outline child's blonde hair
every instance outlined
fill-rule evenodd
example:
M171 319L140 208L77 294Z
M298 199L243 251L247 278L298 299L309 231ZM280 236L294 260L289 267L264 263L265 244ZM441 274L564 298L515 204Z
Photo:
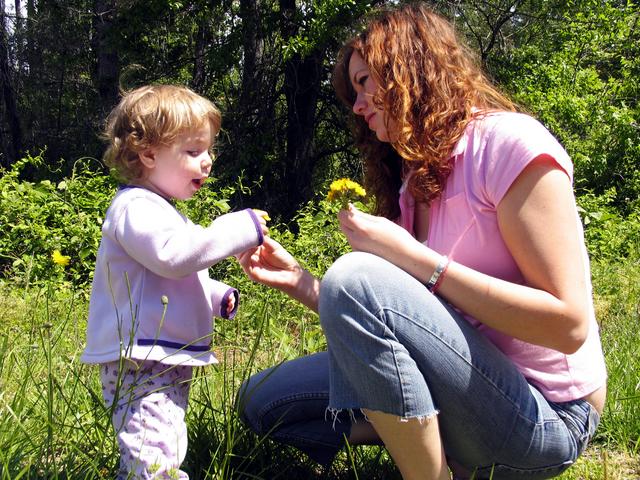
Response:
M137 88L124 94L121 100L108 116L104 133L108 146L103 158L106 165L115 170L122 181L133 181L141 179L144 172L142 164L139 159L139 153L153 147L170 145L178 136L187 131L200 128L209 123L212 137L211 144L221 128L221 114L213 103L185 87L172 85L150 85Z

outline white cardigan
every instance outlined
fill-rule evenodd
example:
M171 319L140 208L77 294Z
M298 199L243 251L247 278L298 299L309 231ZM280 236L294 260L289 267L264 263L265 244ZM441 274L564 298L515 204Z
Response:
M141 360L148 359L168 364L201 365L218 363L210 348L214 315L232 319L236 312L239 298L237 290L210 278L207 269L215 263L262 243L262 231L255 213L250 209L223 215L217 218L206 228L195 224L182 215L166 199L144 188L124 186L115 196L108 210L102 228L102 240L98 251L90 301L86 347L81 358L85 363L104 363L124 357ZM235 295L236 305L230 316L226 312L230 295Z

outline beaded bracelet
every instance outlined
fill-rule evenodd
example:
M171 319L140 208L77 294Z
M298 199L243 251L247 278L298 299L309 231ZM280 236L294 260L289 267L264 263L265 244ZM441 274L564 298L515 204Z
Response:
M435 293L439 287L441 283L445 273L450 263L450 259L446 256L442 256L426 286L431 293Z

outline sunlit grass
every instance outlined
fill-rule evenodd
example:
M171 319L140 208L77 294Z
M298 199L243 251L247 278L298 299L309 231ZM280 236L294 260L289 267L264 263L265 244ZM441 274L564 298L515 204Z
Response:
M0 479L73 478L113 478L118 458L107 412L103 405L97 370L78 361L83 346L87 307L86 300L65 288L46 288L21 292L0 285ZM240 424L234 408L235 394L242 381L259 369L324 348L324 340L316 316L283 295L260 286L242 283L243 302L240 314L233 320L219 320L216 327L215 348L221 365L197 369L187 416L190 444L184 467L193 479L220 479L235 478L258 479L400 479L385 450L378 447L352 447L343 452L330 468L322 469L295 450L255 436ZM591 479L626 480L640 478L639 454L640 436L640 357L639 312L640 268L636 262L621 266L594 266L596 300L609 371L609 399L596 439L576 465L559 478L566 480Z
M634 480L640 478L640 461L637 456L629 453L616 450L606 449L599 445L595 445L587 449L587 450L574 466L558 478L562 480Z

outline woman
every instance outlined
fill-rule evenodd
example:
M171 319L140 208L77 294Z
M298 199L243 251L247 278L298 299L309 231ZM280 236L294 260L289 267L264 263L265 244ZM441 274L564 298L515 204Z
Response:
M449 466L456 478L551 478L567 468L578 458L594 432L604 405L606 374L592 303L588 260L572 189L572 165L566 152L541 124L520 112L488 82L455 35L451 25L422 5L411 5L382 12L369 22L365 31L344 46L334 71L334 85L340 98L353 109L357 144L364 155L367 187L377 198L376 216L363 213L352 206L339 213L340 225L354 251L337 260L320 282L306 271L273 239L239 258L251 279L279 289L319 312L329 351L298 359L254 375L241 389L240 409L247 424L257 432L298 447L320 462L329 462L347 438L352 443L383 442L405 479L449 479Z

